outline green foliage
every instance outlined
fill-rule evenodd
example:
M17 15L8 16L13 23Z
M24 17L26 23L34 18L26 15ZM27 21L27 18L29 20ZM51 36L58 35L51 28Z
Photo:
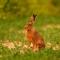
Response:
M5 1L1 0L0 3L0 9L1 7L0 13L2 9L2 13L0 14L1 16L2 14L3 13L8 15L7 18L10 14L10 16L16 16L20 17L24 16L28 16L34 13L38 15L42 14L45 15L60 15L60 0L3 0ZM58 8L57 9L57 7L58 7Z
M25 15L29 10L28 11L28 6L27 1L21 0L16 0L18 1L12 0L7 0L3 8L4 12L8 13L8 12L12 14L19 15Z
M18 12L18 9L17 2L12 2L9 0L7 0L3 8L4 11L7 12L14 13L14 14Z
M52 4L57 7L59 6L60 8L60 0L52 0Z

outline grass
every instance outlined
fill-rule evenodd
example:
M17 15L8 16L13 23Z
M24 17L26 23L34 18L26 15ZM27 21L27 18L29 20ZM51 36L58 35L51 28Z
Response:
M60 50L54 50L50 48L49 49L47 48L44 49L34 53L35 52L29 51L25 53L27 54L23 54L19 53L19 48L9 50L8 48L2 46L0 42L0 59L1 60L45 60L43 59L48 60L60 60ZM14 17L16 18L8 18L6 19L0 18L0 41L2 40L3 41L8 40L12 41L19 40L23 42L23 44L25 40L24 39L24 35L20 32L22 31L24 26L26 23L28 18L25 17L21 19ZM37 20L34 26L39 33L44 37L45 43L47 42L51 42L51 44L56 45L56 44L60 44L60 29L58 28L53 28L55 27L51 28L53 29L49 28L44 29L46 30L42 29L42 25L43 26L51 24L60 24L60 17L56 16L39 16L38 15Z

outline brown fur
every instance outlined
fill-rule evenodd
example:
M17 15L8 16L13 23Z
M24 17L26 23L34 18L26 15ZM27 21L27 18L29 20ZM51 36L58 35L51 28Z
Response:
M45 46L44 40L42 36L34 29L33 24L35 22L34 18L35 20L35 16L32 16L32 19L28 22L29 23L25 25L24 29L26 33L26 36L29 42L33 44L32 48L34 52L35 51L36 51L40 49L40 48L44 48Z

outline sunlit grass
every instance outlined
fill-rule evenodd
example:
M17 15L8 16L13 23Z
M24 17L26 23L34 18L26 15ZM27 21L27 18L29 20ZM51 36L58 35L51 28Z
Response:
M52 16L54 17L48 16L40 16L38 17L37 18L36 22L34 26L39 33L44 37L45 45L46 43L46 48L34 53L35 52L31 52L33 51L29 48L28 50L27 47L29 46L25 45L28 43L24 40L27 40L24 38L24 34L22 32L23 29L25 24L26 24L26 23L28 19L26 18L18 19L20 18L11 18L4 20L6 19L0 19L0 43L1 41L0 46L0 60L45 60L43 59L48 60L60 60L60 28L57 28L52 26L52 29L51 26L49 27L51 28L45 28L45 25L51 25L53 24L56 25L60 24L60 18L58 17L56 17ZM14 48L12 49L10 49L6 47L3 45L1 44L5 41L8 40L11 42L14 42L12 44L8 43L13 47L12 45L14 45ZM21 42L22 44L22 48L21 45L18 44L21 44L19 42ZM16 41L20 41L18 42Z

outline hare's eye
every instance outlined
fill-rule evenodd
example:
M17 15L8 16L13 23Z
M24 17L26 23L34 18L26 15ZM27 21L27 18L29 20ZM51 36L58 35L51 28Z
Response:
M29 29L28 30L29 32Z
M30 29L27 30L30 31Z

